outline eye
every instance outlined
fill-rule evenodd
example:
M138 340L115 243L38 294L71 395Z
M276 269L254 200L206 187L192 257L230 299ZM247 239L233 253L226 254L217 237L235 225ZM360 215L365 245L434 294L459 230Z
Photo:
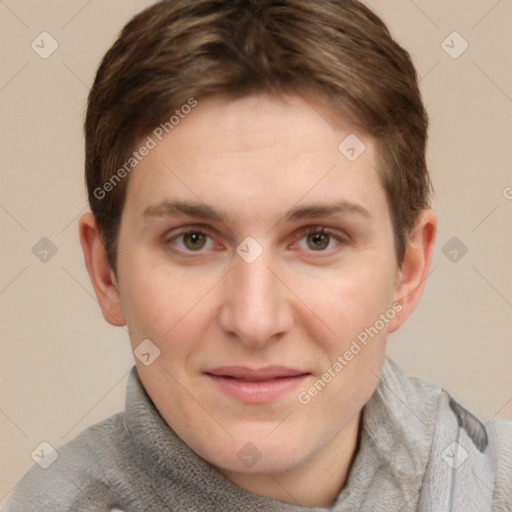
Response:
M166 243L168 244L177 246L181 251L188 252L204 252L203 249L206 250L211 249L217 245L209 235L203 231L195 228L190 228L166 238Z
M305 240L307 246L305 250L311 250L315 252L327 252L328 250L338 246L344 242L343 236L331 232L325 228L320 226L313 226L305 229L299 241Z

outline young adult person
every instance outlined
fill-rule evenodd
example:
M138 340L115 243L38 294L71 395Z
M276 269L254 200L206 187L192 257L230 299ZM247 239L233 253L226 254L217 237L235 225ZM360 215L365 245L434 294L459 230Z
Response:
M126 410L87 429L58 450L59 458L47 469L33 468L15 489L7 511L268 511L503 511L512 509L512 424L497 420L484 424L432 381L407 377L385 354L387 335L400 327L419 302L429 270L437 223L429 202L431 187L425 161L428 122L410 55L394 41L382 20L357 0L173 0L156 3L131 19L102 61L90 93L86 121L86 176L91 212L80 217L80 237L89 274L106 321L128 327L135 363L127 385Z

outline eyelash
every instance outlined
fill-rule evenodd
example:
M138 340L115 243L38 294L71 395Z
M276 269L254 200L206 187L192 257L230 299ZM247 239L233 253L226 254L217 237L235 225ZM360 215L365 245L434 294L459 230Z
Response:
M333 250L334 250L341 245L348 243L348 236L340 234L322 226L306 226L300 230L300 235L295 238L294 245L309 235L314 234L325 234L330 236L329 245L332 239L334 239L338 242L335 248L320 250L316 251L312 250L306 251L308 252L321 255L327 253L326 255L332 255ZM165 239L165 243L169 245L173 245L173 242L183 236L189 234L198 234L205 235L213 241L213 237L208 230L203 226L189 226L181 231ZM202 248L196 251L178 248L177 251L184 254L191 255L195 254L200 255L207 251Z

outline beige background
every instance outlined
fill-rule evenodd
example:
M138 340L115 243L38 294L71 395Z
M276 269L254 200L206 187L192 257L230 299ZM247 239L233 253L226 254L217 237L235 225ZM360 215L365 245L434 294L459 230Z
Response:
M122 409L126 376L133 363L126 331L104 323L85 270L77 235L77 216L86 209L83 169L82 125L86 96L98 63L127 19L150 2L139 0L53 0L44 1L0 0L0 30L2 61L0 76L1 154L0 222L2 231L0 289L2 355L0 359L1 390L0 399L0 504L32 463L31 452L44 440L57 448L88 426ZM434 205L439 219L437 246L424 297L415 314L401 330L390 337L389 352L409 374L428 377L449 389L459 401L483 416L512 419L512 198L511 162L512 90L512 0L395 0L388 2L374 0L366 2L383 17L398 40L411 52L420 76L423 95L431 117L429 161L436 192ZM456 60L443 51L442 41L455 30L469 43L469 48ZM42 59L30 45L45 30L58 42L58 48L48 59ZM45 264L31 250L42 237L48 237L58 250ZM444 245L455 236L469 251L455 263L443 253ZM447 42L452 53L461 49L462 40L451 37Z

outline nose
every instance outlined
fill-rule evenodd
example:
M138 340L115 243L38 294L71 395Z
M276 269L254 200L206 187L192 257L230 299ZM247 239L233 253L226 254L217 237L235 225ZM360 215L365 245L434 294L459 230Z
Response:
M291 299L292 293L280 277L271 257L264 252L254 262L248 263L240 258L226 277L224 284L224 296L219 315L219 323L224 332L237 337L240 341L248 346L255 348L261 347L278 339L293 327L293 309Z

